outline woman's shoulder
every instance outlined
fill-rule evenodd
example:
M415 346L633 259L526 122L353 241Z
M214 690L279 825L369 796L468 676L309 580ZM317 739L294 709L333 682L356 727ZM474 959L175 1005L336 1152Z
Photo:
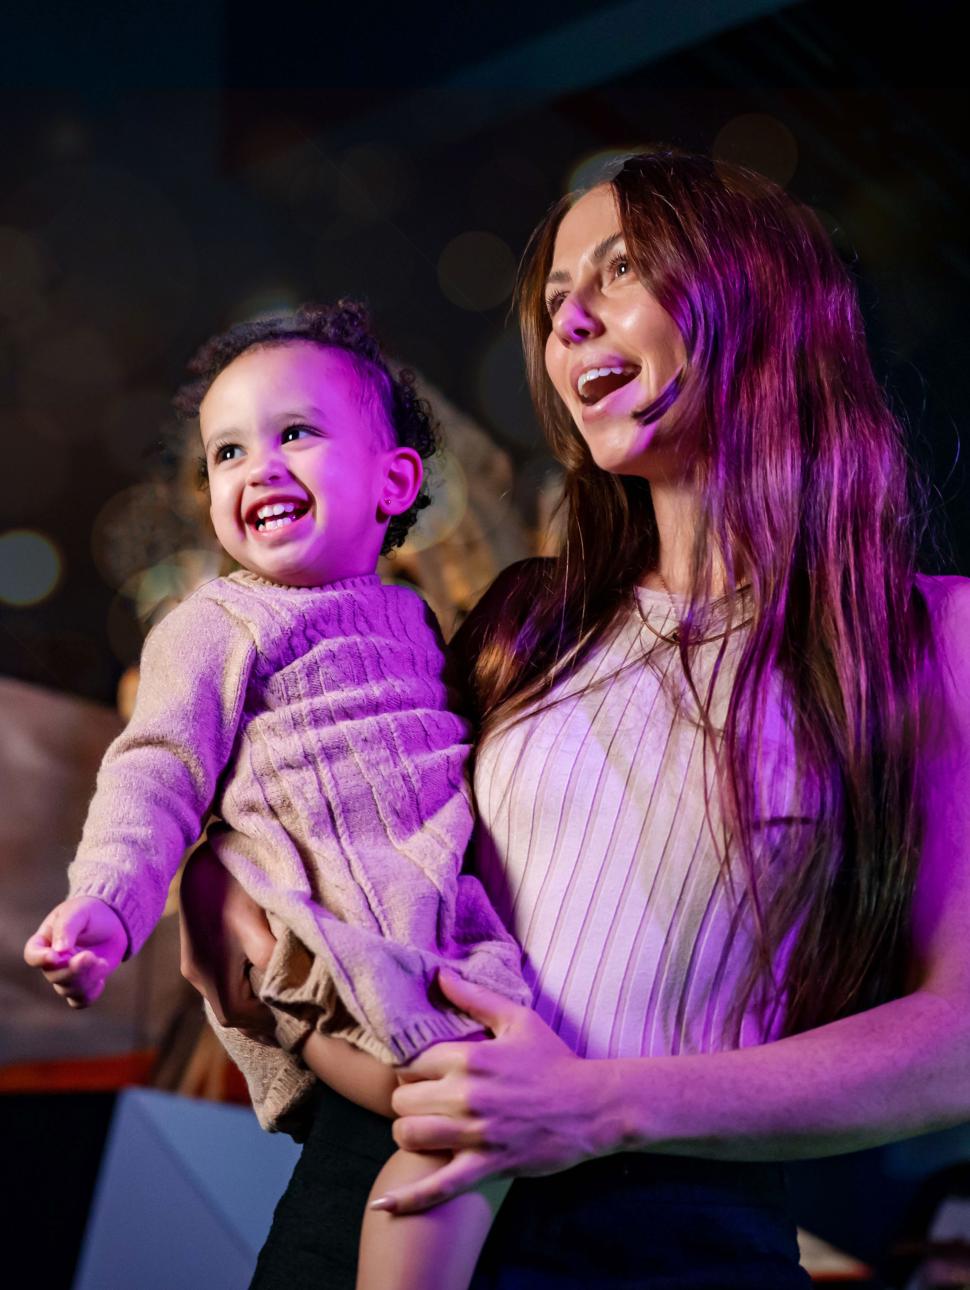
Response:
M932 662L932 670L925 690L942 722L941 728L932 721L928 728L931 734L946 733L946 744L955 738L963 749L970 754L970 705L966 702L970 691L970 579L958 576L937 576L917 575L917 585L926 606L932 642L929 658Z
M556 562L550 557L531 557L513 563L499 573L477 602L469 617L481 618L498 613L514 604L528 600L540 586L546 584L551 575Z
M970 578L954 575L935 575L916 574L916 586L925 604L935 644L946 648L949 655L954 651L968 657L970 664Z
M916 585L931 610L935 607L941 607L951 601L966 601L970 596L970 578L958 575L933 575L916 573Z
M515 562L500 572L486 589L464 619L451 639L449 649L469 674L490 630L500 624L504 627L512 627L523 622L538 591L551 576L555 561L550 558L534 557Z

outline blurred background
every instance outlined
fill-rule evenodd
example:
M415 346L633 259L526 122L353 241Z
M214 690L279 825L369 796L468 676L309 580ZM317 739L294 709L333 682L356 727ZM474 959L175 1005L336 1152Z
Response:
M930 2L888 6L731 0L678 4L566 0L468 6L424 0L408 9L172 1L145 7L109 1L96 7L34 5L5 16L0 59L0 576L0 770L3 774L0 1081L27 1144L35 1133L32 1106L49 1126L51 1088L103 1098L100 1124L73 1135L80 1175L93 1180L114 1090L130 1080L231 1098L232 1078L202 1058L178 979L175 922L166 918L144 956L123 971L95 1012L69 1016L19 964L22 940L59 895L102 750L121 724L144 631L161 613L219 567L194 479L193 451L171 417L169 399L198 343L230 323L348 294L367 299L387 350L416 371L442 422L447 447L437 467L436 504L386 574L418 583L448 627L509 561L543 548L557 479L530 410L510 298L516 262L537 219L562 192L590 181L610 158L658 140L745 163L767 174L817 209L858 281L875 364L931 485L933 538L923 560L929 571L970 572L970 522L959 446L967 409L970 181L962 5ZM828 1197L852 1194L855 1221L829 1221L831 1237L873 1263L884 1259L893 1231L928 1167L868 1160L824 1176ZM970 1154L952 1140L928 1148L936 1166ZM72 1267L77 1239L66 1236L64 1260ZM873 1200L869 1165L885 1184ZM89 1190L73 1220L80 1236Z

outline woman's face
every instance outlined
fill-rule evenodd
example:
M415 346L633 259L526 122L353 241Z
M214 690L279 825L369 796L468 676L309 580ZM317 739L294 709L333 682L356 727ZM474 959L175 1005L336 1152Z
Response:
M552 324L545 351L547 373L600 468L616 474L641 476L653 480L681 478L687 469L685 449L665 427L665 417L645 426L634 415L648 407L683 368L687 356L679 328L638 279L628 257L612 189L601 185L583 196L564 217L557 232L551 268L546 285L546 301Z

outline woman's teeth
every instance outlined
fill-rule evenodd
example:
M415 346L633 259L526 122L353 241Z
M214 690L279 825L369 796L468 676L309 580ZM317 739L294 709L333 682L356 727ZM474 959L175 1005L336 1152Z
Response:
M633 366L603 366L589 369L582 373L577 383L577 391L582 402L588 405L594 404L607 395L628 382L635 377L640 368Z

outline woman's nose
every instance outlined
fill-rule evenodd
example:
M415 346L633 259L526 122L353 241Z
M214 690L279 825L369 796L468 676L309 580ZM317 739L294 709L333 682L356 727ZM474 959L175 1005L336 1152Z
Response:
M578 343L602 335L603 327L598 318L577 292L568 295L554 315L553 329L561 341L566 344Z

